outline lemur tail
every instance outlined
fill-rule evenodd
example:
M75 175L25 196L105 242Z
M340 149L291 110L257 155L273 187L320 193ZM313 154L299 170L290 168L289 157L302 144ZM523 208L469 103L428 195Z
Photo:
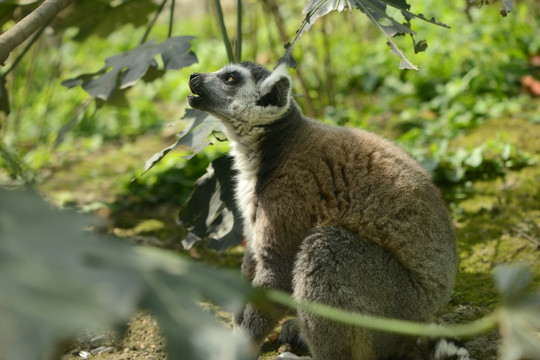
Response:
M440 340L433 342L432 351L432 355L431 359L436 360L475 360L470 354L468 350L462 344L457 341L451 341L444 339L440 339Z
M435 340L419 339L417 342L417 346L411 349L411 353L405 356L402 360L477 360L471 356L469 352L459 341L443 339Z

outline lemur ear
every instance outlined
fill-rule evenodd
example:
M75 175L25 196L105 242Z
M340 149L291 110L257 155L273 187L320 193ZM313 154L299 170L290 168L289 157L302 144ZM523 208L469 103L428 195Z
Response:
M260 90L261 96L257 102L256 105L264 107L269 106L285 107L288 104L291 87L291 82L286 69L286 65L279 65L269 77L265 79L261 85L261 89Z

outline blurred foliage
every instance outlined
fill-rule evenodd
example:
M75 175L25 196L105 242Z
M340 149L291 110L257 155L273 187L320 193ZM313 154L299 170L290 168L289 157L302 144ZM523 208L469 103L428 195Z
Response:
M92 225L89 218L71 211L54 211L34 192L8 191L0 189L0 286L3 290L0 294L0 345L5 357L11 359L35 359L54 358L61 339L68 338L85 328L104 328L110 326L124 326L136 308L147 309L157 317L167 341L169 357L179 359L225 359L234 360L246 358L246 344L236 335L220 326L210 313L204 312L197 302L204 295L229 311L237 310L251 291L248 285L241 281L239 273L213 269L193 263L169 252L146 248L133 248L117 240L84 232L83 228ZM28 218L32 219L32 226L28 226ZM206 344L212 344L210 350Z

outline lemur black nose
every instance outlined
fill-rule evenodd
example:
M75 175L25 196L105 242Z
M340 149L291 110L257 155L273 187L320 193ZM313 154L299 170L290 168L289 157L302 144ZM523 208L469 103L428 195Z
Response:
M192 92L195 93L197 92L196 88L200 85L202 77L201 78L201 74L197 73L194 73L190 75L189 86Z

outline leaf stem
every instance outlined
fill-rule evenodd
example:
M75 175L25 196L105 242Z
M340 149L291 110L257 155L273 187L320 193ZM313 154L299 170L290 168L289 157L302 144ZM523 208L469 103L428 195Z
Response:
M286 59L292 56L292 52L295 46L299 39L303 35L306 25L310 22L311 16L317 12L319 8L327 2L327 0L322 0L308 13L306 15L299 28L296 32L295 38L291 43L287 45L287 49L284 55L278 62L279 64L285 61L286 63ZM311 23L310 26L311 28Z
M429 324L371 316L341 310L325 305L309 302L296 300L283 292L271 289L266 292L266 296L270 300L283 305L296 308L316 314L322 317L342 323L361 327L373 330L393 332L411 336L434 337L466 337L486 332L496 327L500 312L496 311L480 319L468 324L449 325Z
M223 39L224 44L226 48L228 59L230 63L234 63L235 61L234 56L229 38L227 34L226 28L225 26L224 17L221 5L220 0L214 0L217 12L218 20Z
M237 34L236 55L236 60L237 62L241 62L242 47L242 0L237 0Z
M156 21L163 9L165 5L168 0L163 0L160 6L156 12L154 16L148 25L148 26L142 39L141 40L140 44L142 44L146 42L148 36Z
M406 69L418 70L418 67L412 63L408 60L403 52L395 43L392 38L375 17L371 11L360 1L356 0L358 1L355 2L359 10L363 12L368 18L379 30L386 37L388 46L390 47L391 53L401 58L401 61L399 67L401 69L408 68ZM395 19L391 19L392 22L395 23ZM376 9L380 12L380 9Z
M172 0L171 5L169 21L169 25L168 38L171 38L173 29L173 25L175 6L175 0Z

